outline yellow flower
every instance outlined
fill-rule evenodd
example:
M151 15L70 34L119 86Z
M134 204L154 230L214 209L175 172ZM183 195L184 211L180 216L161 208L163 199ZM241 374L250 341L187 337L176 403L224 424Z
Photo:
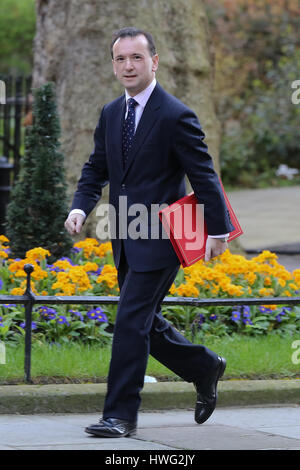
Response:
M176 293L176 287L174 283L173 283L170 289L169 290L170 294L173 295Z
M100 283L104 282L106 283L108 287L113 288L116 286L117 282L117 278L111 275L105 275L101 276L101 274L97 279L97 281L95 282Z
M41 261L45 259L46 257L51 255L49 251L49 250L44 249L41 247L37 247L26 252L26 258L30 260L37 260Z
M264 280L264 285L266 286L270 286L272 282L271 283L271 279L268 275Z
M28 258L21 260L17 261L13 261L8 267L9 271L13 272L15 277L26 277L26 274L24 270L24 265L29 264L33 265L34 270L33 271L31 275L32 279L38 280L47 278L49 276L48 275L47 271L42 270L42 268L37 264L35 260L27 259Z
M242 286L232 285L234 284L229 284L226 288L226 292L231 296L239 296L243 295L243 288Z
M245 274L245 276L244 276L247 281L251 285L253 285L257 278L256 274L252 272L248 273L250 274Z
M54 263L53 264L54 267L57 267L64 270L68 270L72 265L68 260L59 260Z
M26 290L19 287L17 288L13 288L10 292L11 295L23 295L25 291Z
M109 264L105 264L102 269L101 274L102 276L102 274L106 274L110 273L111 274L117 274L117 271L115 267Z
M275 309L279 306L275 305L263 305L261 306L271 310L277 310Z
M62 291L58 293L54 294L57 295L74 295L76 290L76 288L74 284L66 283L68 282L56 281L52 286L53 289L61 289Z
M82 291L90 289L92 287L88 276L82 266L72 266L68 274L69 274L69 278L72 282L76 284L79 291Z
M199 290L194 286L190 284L181 284L176 290L176 291L179 296L188 297L198 297L199 295Z
M101 243L96 252L99 257L104 257L108 252L112 252L112 247L111 242L106 242L108 243Z
M289 296L289 298L292 294L287 290L286 289L283 293L284 296Z
M8 258L8 255L5 251L1 250L0 251L0 258Z
M97 278L96 282L99 283L105 282L108 286L108 287L113 288L117 285L118 282L117 277L117 271L115 267L109 264L105 264L102 269L101 273Z
M264 250L264 251L257 256L257 257L251 259L254 261L260 263L262 263L269 260L275 260L278 258L276 254L271 252L268 250Z
M10 291L10 294L13 295L22 295L25 293L27 281L25 280L24 279L21 283L20 287L14 288ZM37 294L37 292L33 281L32 280L30 286L33 293L36 294Z
M4 235L0 235L0 242L5 243L9 243L9 239Z
M263 297L266 296L270 296L275 293L274 292L273 289L263 288L261 288L258 293L259 293L259 295Z
M97 254L97 252L99 248L99 244L97 240L93 238L85 238L87 239L78 242L74 244L74 247L81 248L83 249L84 256L87 258L89 258L93 255Z
M99 267L97 264L97 263L92 262L88 262L86 263L81 267L83 268L85 272L92 271L97 271Z
M39 266L38 269L35 269L32 274L31 277L36 280L40 280L45 279L48 277L48 272L44 270L42 270Z

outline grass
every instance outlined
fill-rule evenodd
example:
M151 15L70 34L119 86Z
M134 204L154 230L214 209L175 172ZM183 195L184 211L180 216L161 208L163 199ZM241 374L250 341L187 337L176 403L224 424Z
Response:
M284 337L273 335L258 337L248 337L235 335L231 337L215 338L207 338L204 343L208 347L227 359L227 366L224 379L243 378L257 379L270 378L291 378L300 377L300 365L292 363L292 355L295 350L291 348L293 341L300 338ZM110 347L103 348L73 343L68 345L33 345L31 375L34 383L70 383L93 382L105 382L108 372L110 356ZM24 345L16 347L6 345L6 364L0 364L0 384L22 383L24 374ZM146 373L160 380L180 380L173 373L150 356Z

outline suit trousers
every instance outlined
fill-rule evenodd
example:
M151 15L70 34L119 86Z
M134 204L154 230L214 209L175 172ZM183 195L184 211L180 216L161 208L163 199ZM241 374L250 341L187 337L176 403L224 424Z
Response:
M161 309L161 303L175 279L179 268L178 264L154 271L144 272L136 272L129 268L123 248L118 273L118 279L120 290L120 295L113 337L112 352L107 385L107 392L103 412L103 418L113 417L133 422L137 422L137 415L141 400L140 393L143 387L149 353L155 358L187 382L201 382L201 378L206 379L214 370L217 363L217 355L204 346L191 343L162 316Z

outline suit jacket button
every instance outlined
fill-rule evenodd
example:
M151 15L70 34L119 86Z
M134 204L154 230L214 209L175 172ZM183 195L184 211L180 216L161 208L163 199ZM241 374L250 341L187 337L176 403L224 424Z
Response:
M121 187L123 188L121 189L123 189L127 188L126 187L125 183L124 185L123 183Z

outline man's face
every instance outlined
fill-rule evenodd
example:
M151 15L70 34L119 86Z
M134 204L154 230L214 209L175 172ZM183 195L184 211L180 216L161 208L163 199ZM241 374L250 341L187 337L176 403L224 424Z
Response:
M131 37L119 38L115 43L113 47L113 68L116 76L131 96L135 96L146 88L152 81L158 66L158 55L151 56L148 46L148 41L144 35L139 35L132 38Z

